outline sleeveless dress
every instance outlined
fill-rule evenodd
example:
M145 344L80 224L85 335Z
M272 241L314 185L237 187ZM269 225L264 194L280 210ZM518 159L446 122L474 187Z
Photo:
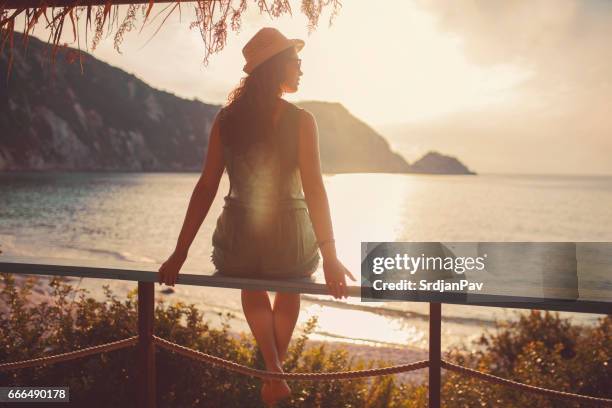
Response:
M268 140L255 142L241 153L223 143L223 153L230 184L229 193L224 197L225 203L216 225L212 238L213 249L211 259L217 270L216 274L238 277L275 279L309 277L316 269L320 260L317 243L303 194L298 162L298 128L301 109L284 100L285 108L282 112L276 129Z

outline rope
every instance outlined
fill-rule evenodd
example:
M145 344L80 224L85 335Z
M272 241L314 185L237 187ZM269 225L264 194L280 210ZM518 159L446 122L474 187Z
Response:
M271 372L252 368L208 354L179 345L154 335L153 342L163 348L194 359L199 361L211 363L245 375L268 379L305 380L317 381L359 378L384 375L388 375L417 370L429 367L430 363L426 360L412 363L380 368L339 372L313 373L283 373ZM489 382L552 397L581 402L603 404L602 406L612 407L612 399L594 397L547 389L510 380L442 360L441 367L451 371L482 379ZM66 361L99 353L111 351L133 346L138 343L138 336L133 336L129 338L86 348L53 356L47 356L23 361L0 364L0 371L17 369L49 364Z
M524 390L530 392L563 399L568 400L573 400L581 402L603 404L598 406L605 406L612 407L612 399L600 398L547 389L531 385L529 385L506 379L455 364L442 360L441 365L445 369L481 379L490 382Z
M138 341L138 336L134 336L129 338L90 347L75 351L60 354L52 356L48 356L32 359L14 362L0 364L0 371L5 370L11 370L49 364L66 361L99 353L116 350L135 345Z
M303 380L313 380L315 381L360 378L383 375L387 375L411 371L429 367L429 361L420 361L412 363L380 368L339 372L311 373L281 373L265 371L252 368L227 360L185 347L158 337L153 335L154 343L166 349L203 362L206 362L226 368L232 371L255 377L270 379Z

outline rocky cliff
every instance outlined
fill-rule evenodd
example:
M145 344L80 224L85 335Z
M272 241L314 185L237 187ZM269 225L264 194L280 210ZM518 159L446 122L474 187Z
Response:
M172 94L154 89L136 77L87 55L84 59L84 75L80 70L79 63L68 64L59 57L52 71L48 65L48 49L45 43L30 37L28 50L25 55L19 36L15 37L14 61L10 78L6 82L7 52L0 59L0 153L0 169L125 170L192 170L200 168L211 122L218 107L197 101L178 98Z
M335 103L309 101L297 104L312 113L316 118L319 131L321 160L323 171L332 173L353 172L378 172L401 173L409 172L409 165L404 158L391 150L387 141L367 125L349 113L343 105Z

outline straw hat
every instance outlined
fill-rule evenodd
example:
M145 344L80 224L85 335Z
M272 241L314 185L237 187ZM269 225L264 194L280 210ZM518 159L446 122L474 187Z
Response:
M255 34L242 49L243 56L245 57L246 63L242 70L248 74L252 73L255 68L268 59L277 54L293 46L298 53L304 46L304 41L299 39L287 39L281 32L274 28L268 27L264 27Z

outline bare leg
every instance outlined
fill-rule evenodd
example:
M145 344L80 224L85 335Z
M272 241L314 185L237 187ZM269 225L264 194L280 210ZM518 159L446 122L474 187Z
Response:
M282 368L277 351L274 329L274 318L269 298L266 291L241 290L241 294L242 304L245 316L252 332L260 348L267 370L277 372L282 372ZM266 390L262 389L262 396L267 404L275 400L279 400L290 395L291 391L285 380L270 380L270 393Z
M274 331L276 339L276 343L278 358L281 363L285 360L287 354L287 350L297 321L300 309L300 293L295 293L276 292L273 309Z
M278 369L280 366L276 345L276 340L274 334L274 323L272 309L268 295L266 291L242 290L241 295L242 304L246 319L261 351L267 370Z

